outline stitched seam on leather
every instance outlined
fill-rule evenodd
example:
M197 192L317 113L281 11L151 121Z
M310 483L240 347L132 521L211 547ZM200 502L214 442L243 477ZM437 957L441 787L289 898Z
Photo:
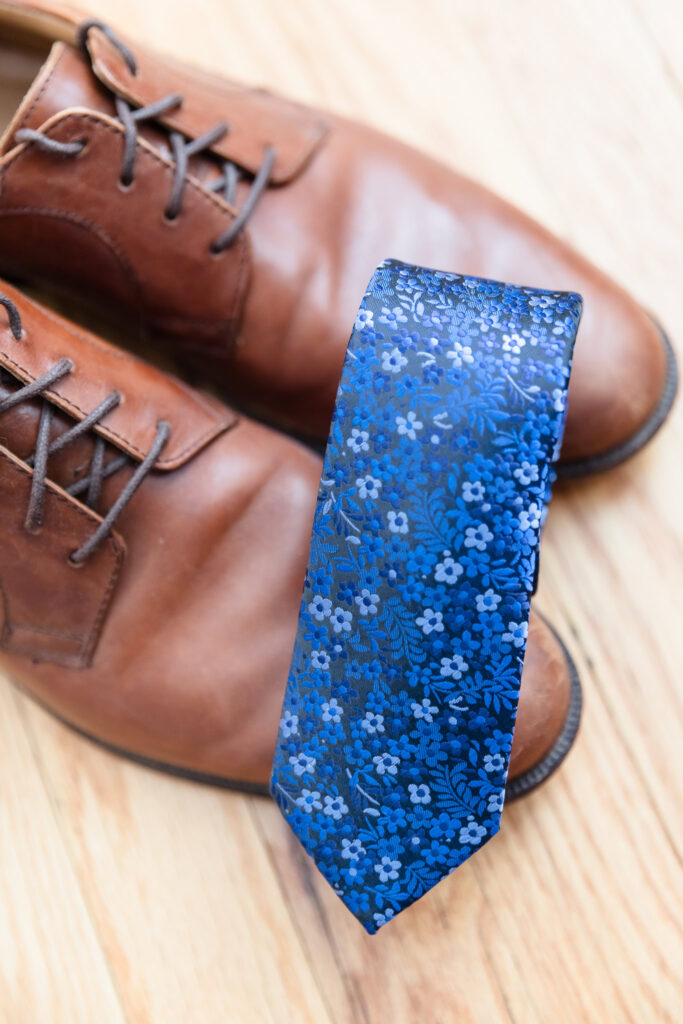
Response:
M106 541L106 545L112 548L115 556L113 569L102 600L96 612L91 629L83 638L80 648L80 656L89 663L97 639L98 639L102 623L112 591L118 578L123 558L123 550L119 545L116 539L116 535L111 533ZM53 483L47 480L47 490L56 501L66 506L71 512L75 512L92 527L94 519L99 518L94 515L89 515L79 503L73 500L69 500ZM0 457L15 471L22 472L29 476L33 475L30 467L24 465L21 461L9 457L7 451L0 446ZM45 652L34 650L29 647L23 653L30 656L39 654L46 658ZM7 600L4 607L8 608Z
M99 118L79 109L67 112L56 121L51 124L48 130L48 135L56 125L67 123L71 120L84 121L118 136L122 135L123 131L113 119L104 113ZM187 183L200 197L204 201L217 209L220 213L229 217L234 221L236 214L232 208L222 199L206 189L201 184L193 175L187 174ZM137 146L146 154L166 169L173 171L174 165L145 140L138 137ZM20 158L25 148L35 146L34 142L28 142L21 145L11 158L5 161L5 168L10 167L16 160Z
M290 126L300 130L304 138L309 144L309 151L285 164L285 170L280 172L283 176L277 184L285 184L298 175L331 127L331 122L323 117L315 114L303 103L274 95L269 90L246 86L233 86L236 93L242 92L248 96L260 93L277 104L277 116L282 118ZM124 98L133 97L134 90L126 87L125 82L107 59L106 46L104 52L94 56L95 62L100 65L108 81L104 81L95 73L96 77L115 94ZM223 102L225 95L218 81L214 84L210 81L213 76L210 72L207 79L204 75L200 80L200 85L210 90L214 98ZM161 64L173 71L173 62L161 60ZM302 115L311 115L302 125L301 117L297 118L295 111ZM212 152L220 158L223 154L212 147ZM187 132L190 138L197 138L196 133ZM184 66L187 71L193 71L192 67ZM154 57L149 51L144 51L146 55ZM170 120L165 122L162 117L162 123L170 125ZM186 133L186 129L179 127L180 132ZM133 98L133 102L137 105L140 101ZM243 166L236 157L235 162Z
M171 458L160 458L157 462L158 467L173 466L191 452L200 449L210 437L215 436L216 428L226 428L230 421L226 416L219 415L202 396L192 391L181 381L176 381L178 387L186 396L203 410L213 421L214 425L189 443ZM71 334L92 347L105 351L104 346L98 345L97 341L62 323L46 308L41 307L41 311L54 323L61 328L65 327ZM45 395L59 398L65 408L84 417L89 414L75 402L51 388ZM129 448L143 459L146 453L130 440L111 428L103 428L111 437L115 438L127 448ZM33 374L9 355L4 349L0 349L4 358L19 371L33 381L37 379ZM107 348L106 353L124 362L135 365L135 359L124 352Z
M13 622L12 625L14 630L24 630L37 633L42 635L66 638L66 639L81 640L82 634L66 630L52 629L33 625L29 623Z
M209 438L216 436L216 427L226 429L230 422L224 416L221 420L207 404L207 411L215 418L215 426L210 428L189 444L171 459L158 459L156 467L173 466L193 451L199 451ZM82 414L84 418L88 414L75 403L66 398L61 394L50 389L43 393L48 397L59 398L61 403L58 407L66 407L66 411L70 411ZM110 428L106 428L108 434L117 439L127 448L144 458L145 452L126 438ZM3 350L0 350L3 357L19 371L32 381L38 379ZM191 393L189 397L194 397Z
M21 120L17 126L14 134L25 125L45 93L53 78L58 68L62 63L66 51L64 49L53 66L49 74L45 80L30 106L25 112Z

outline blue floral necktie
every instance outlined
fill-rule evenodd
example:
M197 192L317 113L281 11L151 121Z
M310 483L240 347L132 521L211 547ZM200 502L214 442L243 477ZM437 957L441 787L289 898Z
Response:
M345 362L324 463L297 635L272 773L271 791L285 817L331 886L371 933L449 874L499 830L542 523L550 493L552 462L559 450L573 345L582 306L578 295L518 287L386 261L375 272L356 319Z

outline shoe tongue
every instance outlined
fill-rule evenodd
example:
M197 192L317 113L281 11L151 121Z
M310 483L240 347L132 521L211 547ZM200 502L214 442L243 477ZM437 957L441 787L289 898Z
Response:
M4 154L15 145L15 133L22 129L39 129L54 115L70 108L84 108L115 116L115 105L113 95L102 86L93 74L89 61L76 49L61 42L56 42L52 47L50 54L25 96L3 138L0 153Z

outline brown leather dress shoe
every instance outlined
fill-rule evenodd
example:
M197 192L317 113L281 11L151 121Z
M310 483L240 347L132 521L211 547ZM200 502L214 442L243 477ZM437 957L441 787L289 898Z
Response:
M586 307L576 351L560 471L568 475L608 468L639 449L663 421L674 398L676 376L674 356L660 329L629 295L575 252L518 211L474 183L375 131L200 72L120 41L108 28L92 23L78 27L82 15L47 3L0 0L0 48L4 81L4 134L0 148L0 265L6 274L54 284L126 312L151 338L196 373L200 371L260 417L307 437L325 440L353 315L373 268L386 257L478 276L582 293Z
M316 455L291 440L245 418L34 303L8 285L0 284L0 523L0 667L38 701L75 728L120 753L174 773L220 785L266 791L296 628L321 465ZM570 747L578 724L581 691L570 660L550 628L537 616L532 617L510 772L510 795L518 795L546 778Z

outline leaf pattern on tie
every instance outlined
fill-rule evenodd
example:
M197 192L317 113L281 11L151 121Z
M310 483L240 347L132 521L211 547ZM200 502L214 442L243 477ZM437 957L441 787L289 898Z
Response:
M376 271L359 312L347 354L323 470L296 641L270 787L284 815L337 893L371 933L463 862L499 829L542 522L550 493L552 461L559 450L573 343L581 310L580 297L430 271L388 260Z

